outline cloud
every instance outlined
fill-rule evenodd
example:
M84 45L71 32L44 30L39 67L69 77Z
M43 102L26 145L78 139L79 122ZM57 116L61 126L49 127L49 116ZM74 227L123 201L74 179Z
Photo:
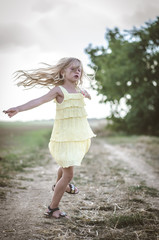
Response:
M38 0L40 1L36 1L32 7L32 10L35 11L42 13L51 12L49 11L55 10L55 9L58 5L57 6L58 2L62 2L59 0L60 1L56 0L52 1L48 0L42 1L44 0Z
M35 0L37 1L33 4L32 9L34 11L42 13L47 13L52 11L52 12L56 10L57 9L65 7L67 8L67 11L73 4L74 6L74 1L70 0L44 0L46 1L42 0ZM79 1L75 2L78 3L78 2Z
M105 44L104 36L107 28L112 28L116 26L120 28L131 28L135 25L142 24L149 18L153 18L159 10L159 7L156 0L150 2L147 0L136 0L132 1L122 0L118 1L114 0L111 1L107 0L80 0L82 1L74 0L27 0L27 2L23 0L13 0L10 5L8 0L0 0L1 7L0 9L1 13L0 36L0 51L15 50L19 47L31 47L35 45L43 52L56 51L68 51L75 52L83 50L90 42L94 45L101 45Z
M0 27L0 49L3 50L4 50L17 47L26 47L33 46L36 42L36 36L32 29L28 27L23 24L16 23L12 23L10 24L1 24Z
M49 51L49 49L57 49L65 51L68 50L72 52L80 51L84 49L90 42L94 42L99 45L104 39L104 34L106 27L112 24L111 20L107 16L103 10L103 12L97 11L101 6L96 7L88 4L84 4L85 2L75 3L67 6L65 5L62 6L55 11L50 14L44 15L38 22L37 26L39 37L38 37L41 49L46 50L44 51Z
M143 1L138 2L136 6L136 10L134 11L130 14L126 14L121 17L120 21L120 25L121 25L124 27L131 28L134 26L139 27L142 25L144 25L144 23L150 20L155 20L156 18L159 14L159 5L157 1L156 0L152 1L151 2L146 0L141 0Z

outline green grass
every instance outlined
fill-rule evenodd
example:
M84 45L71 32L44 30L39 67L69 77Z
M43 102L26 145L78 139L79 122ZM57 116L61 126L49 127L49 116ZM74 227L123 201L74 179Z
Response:
M26 121L28 122L16 121L12 122L8 121L0 121L0 128L3 127L11 128L14 127L19 127L32 126L36 126L40 125L44 127L45 126L52 126L53 122L53 120L37 120L33 121Z
M125 144L129 143L134 144L138 141L139 137L135 135L130 136L126 135L115 135L113 136L109 136L106 138L106 142L110 143L108 144L114 144L112 145L119 144Z
M17 137L17 141L25 151L30 150L34 150L36 148L46 147L47 146L50 135L50 130L46 129L41 129L37 130L32 130L28 132Z
M44 124L44 125L33 123L35 124L15 123L0 123L0 130L1 134L0 141L0 178L1 178L0 182L0 186L4 185L5 181L7 183L10 178L17 172L21 172L28 168L45 165L50 160L46 156L46 151L48 151L48 143L50 138L52 127L49 125Z

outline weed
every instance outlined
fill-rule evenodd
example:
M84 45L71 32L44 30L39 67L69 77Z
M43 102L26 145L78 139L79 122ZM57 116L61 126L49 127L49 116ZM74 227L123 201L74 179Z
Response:
M129 199L129 201L139 203L145 203L145 201L141 199L137 198L132 198L134 199Z
M27 190L27 187L17 187L17 189L23 190Z
M117 228L121 228L129 226L139 225L143 225L144 217L138 213L134 213L136 214L124 215L114 216L109 219L110 226L113 227Z
M3 199L3 201L6 197L6 192L1 189L0 190L0 199Z
M34 181L34 179L32 178L26 178L22 176L21 175L18 179L18 180L27 181Z
M145 193L147 195L149 195L153 197L158 197L159 195L159 193L157 189L151 187L151 188L145 185L138 185L136 186L131 186L128 188L130 192L134 193L138 192L136 193L140 192Z

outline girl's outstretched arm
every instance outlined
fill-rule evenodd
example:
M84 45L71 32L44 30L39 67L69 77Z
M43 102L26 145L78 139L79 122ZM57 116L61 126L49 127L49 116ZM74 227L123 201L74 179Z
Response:
M10 118L17 114L19 112L20 112L32 109L33 108L40 106L40 105L50 101L57 97L61 92L59 91L59 87L55 87L46 94L41 97L40 97L36 99L34 99L22 105L8 109L9 110L7 110L2 111L10 117Z

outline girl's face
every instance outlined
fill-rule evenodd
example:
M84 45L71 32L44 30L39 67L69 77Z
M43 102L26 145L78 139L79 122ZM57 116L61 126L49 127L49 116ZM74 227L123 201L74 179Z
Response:
M73 83L78 83L79 79L80 80L82 73L82 68L80 64L80 62L76 61L72 62L64 71L64 77L65 81L71 81Z

